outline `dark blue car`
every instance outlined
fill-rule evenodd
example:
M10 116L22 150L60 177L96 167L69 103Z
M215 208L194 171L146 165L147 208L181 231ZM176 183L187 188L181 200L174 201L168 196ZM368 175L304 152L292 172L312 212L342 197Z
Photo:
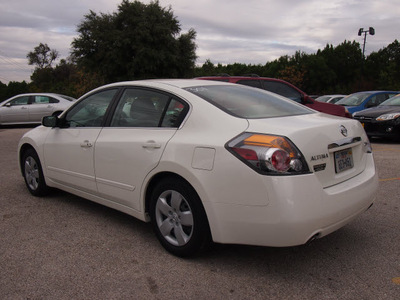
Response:
M397 91L365 91L363 92L359 92L351 94L336 102L337 105L341 105L346 107L350 114L352 114L355 112L380 105L381 103L394 96L400 93Z

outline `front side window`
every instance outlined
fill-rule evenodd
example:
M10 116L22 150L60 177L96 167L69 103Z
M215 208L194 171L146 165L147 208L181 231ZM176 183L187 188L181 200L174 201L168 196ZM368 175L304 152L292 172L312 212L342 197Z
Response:
M375 95L368 100L368 104L367 102L366 105L367 108L374 107L380 104L386 100L387 98L388 100L388 95L386 94L379 94Z
M11 106L22 105L27 105L29 101L30 96L21 96L23 97L19 97L14 99L9 102Z
M169 95L153 91L134 88L125 90L118 104L112 119L111 124L112 127L178 127L180 124L181 117L184 113L185 103L175 99Z
M68 112L65 118L64 123L64 127L97 127L102 126L103 120L108 107L116 93L118 89L112 89L99 92L91 95L81 101Z
M286 97L299 103L301 103L302 97L301 93L299 92L295 89L288 85L281 82L271 81L263 81L263 88L266 90L280 95Z

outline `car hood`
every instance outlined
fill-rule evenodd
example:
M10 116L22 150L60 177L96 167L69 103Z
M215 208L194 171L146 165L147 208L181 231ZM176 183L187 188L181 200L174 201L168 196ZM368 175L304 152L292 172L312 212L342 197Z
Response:
M246 131L286 136L296 145L303 155L308 164L310 171L314 173L324 187L332 186L348 179L360 173L365 169L367 156L366 158L365 143L369 142L361 125L358 121L346 118L342 118L318 113L314 114L277 118L249 120L249 127ZM354 167L342 173L337 174L335 170L335 163L334 158L335 152L352 147L352 152Z
M400 112L400 106L379 106L377 107L366 109L357 113L356 112L357 117L361 116L370 117L377 117L384 114Z

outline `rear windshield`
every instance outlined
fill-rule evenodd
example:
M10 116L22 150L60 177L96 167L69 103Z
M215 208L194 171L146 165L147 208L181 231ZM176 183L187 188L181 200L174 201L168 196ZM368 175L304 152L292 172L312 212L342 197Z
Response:
M67 100L70 101L75 101L76 99L72 97L64 95L58 94L58 96L62 97L62 98Z
M314 113L314 111L283 97L276 94L267 92L260 89L246 87L239 85L215 85L211 86L198 86L184 89L202 98L230 114L242 118L254 119L276 117L299 115Z

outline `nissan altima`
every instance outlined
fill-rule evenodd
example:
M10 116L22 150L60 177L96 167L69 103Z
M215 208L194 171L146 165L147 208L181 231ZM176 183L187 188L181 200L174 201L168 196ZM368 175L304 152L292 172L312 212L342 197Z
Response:
M342 227L370 207L376 194L378 183L371 147L364 130L358 121L320 113L273 93L245 86L221 82L197 80L146 80L111 84L96 89L80 98L75 104L59 116L48 116L43 119L42 125L26 133L19 142L18 161L28 190L35 196L43 196L52 188L57 188L121 211L152 224L155 234L163 247L172 254L183 257L196 254L211 242L268 246L287 246L300 245L324 236Z

